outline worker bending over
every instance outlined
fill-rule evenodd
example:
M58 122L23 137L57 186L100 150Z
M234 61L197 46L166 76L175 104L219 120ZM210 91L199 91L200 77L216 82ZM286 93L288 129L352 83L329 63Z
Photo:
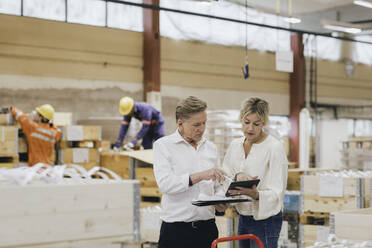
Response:
M28 165L32 166L40 162L51 165L54 164L50 159L52 154L54 150L54 146L55 142L59 141L61 137L61 131L57 127L52 124L54 114L54 110L52 106L48 104L44 104L44 105L37 107L35 111L32 111L30 117L26 115L21 111L14 107L11 107L11 112L14 117L18 120L25 135L28 146Z
M134 140L124 145L124 149L132 149L138 147L142 144L144 149L151 149L154 141L161 137L165 136L165 127L164 120L161 114L154 107L149 104L142 102L134 102L133 98L128 97L124 97L120 99L119 106L119 112L124 115L119 134L115 147L120 148L128 130L132 116L142 122L142 128L137 134Z

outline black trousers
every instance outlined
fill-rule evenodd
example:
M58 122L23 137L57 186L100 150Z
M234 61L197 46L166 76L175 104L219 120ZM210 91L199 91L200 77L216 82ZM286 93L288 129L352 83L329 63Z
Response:
M210 248L212 243L218 236L218 231L217 227L215 223L215 219L210 219L210 220L190 222L175 222L171 223L163 222L161 227L159 241L159 248Z

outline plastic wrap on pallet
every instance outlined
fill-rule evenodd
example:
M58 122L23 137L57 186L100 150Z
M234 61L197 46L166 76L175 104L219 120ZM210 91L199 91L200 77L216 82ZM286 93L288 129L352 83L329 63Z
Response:
M140 224L141 236L142 240L150 242L157 242L159 237L160 232L161 222L160 216L161 210L160 206L154 206L152 207L142 208L140 212L141 212L141 226Z
M300 211L300 198L301 192L299 191L286 191L284 197L283 203L284 205L284 209L283 207L284 212L293 213L299 213Z
M309 248L331 247L338 248L371 248L372 246L372 242L370 241L357 241L342 239L338 239L334 234L330 234L326 242L315 242L313 246L309 246Z
M80 182L83 180L92 180L95 176L99 176L105 181L112 180L119 181L123 180L117 174L106 168L95 167L87 171L86 169L78 165L71 164L67 165L55 166L51 166L47 164L42 163L38 163L31 167L7 168L0 168L0 182L7 184L25 185L32 184L36 182L41 183L39 182L50 184L58 184L63 183L65 175L69 177L75 182Z

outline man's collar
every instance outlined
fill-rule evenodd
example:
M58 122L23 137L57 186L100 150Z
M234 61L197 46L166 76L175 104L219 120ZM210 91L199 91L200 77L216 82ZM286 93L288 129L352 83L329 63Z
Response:
M189 144L181 135L179 132L178 128L173 134L171 134L173 142L175 143L184 142ZM203 136L201 140L199 141L198 146L202 145L204 142L205 144L206 138Z

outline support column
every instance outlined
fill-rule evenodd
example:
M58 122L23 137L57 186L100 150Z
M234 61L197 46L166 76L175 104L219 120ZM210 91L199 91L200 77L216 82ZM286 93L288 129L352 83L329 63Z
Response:
M143 37L143 58L144 64L143 71L143 94L144 100L148 102L158 109L160 110L161 106L160 89L160 39L159 16L159 11L145 8L143 10L143 24L144 28ZM146 4L150 4L155 6L159 6L159 0L144 0L143 3Z
M291 129L289 138L290 140L290 162L297 162L296 167L299 167L299 122L300 112L303 107L305 107L305 69L304 46L302 40L302 34L291 34L291 47L294 57L293 61L294 67L293 73L290 74L290 117Z

